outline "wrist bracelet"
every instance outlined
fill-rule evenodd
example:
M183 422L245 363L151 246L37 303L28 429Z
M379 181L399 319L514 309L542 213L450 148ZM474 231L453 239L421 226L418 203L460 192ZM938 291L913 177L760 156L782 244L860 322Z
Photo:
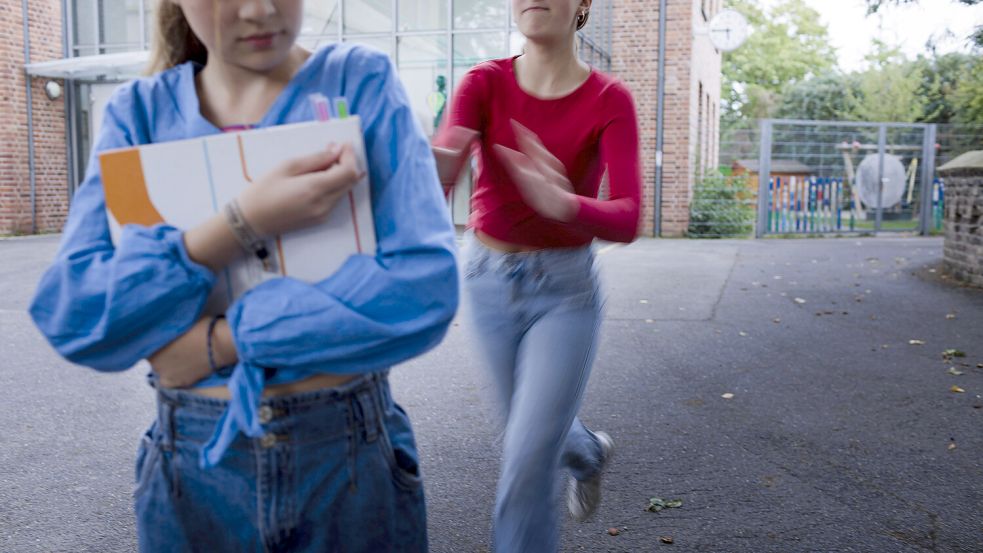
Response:
M265 272L276 272L273 261L265 242L248 223L243 214L237 200L234 199L224 206L224 216L234 236L244 250L255 255L262 262Z
M219 367L216 365L213 347L213 336L215 327L218 321L225 318L225 315L220 314L212 317L209 322L207 329L206 337L207 353L209 365L212 373L224 377L228 377L235 365Z

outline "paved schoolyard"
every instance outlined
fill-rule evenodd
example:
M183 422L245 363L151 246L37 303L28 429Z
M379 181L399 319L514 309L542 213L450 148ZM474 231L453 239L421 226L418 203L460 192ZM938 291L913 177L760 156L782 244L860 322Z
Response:
M729 241L641 240L629 246L602 249L602 263L609 300L601 348L581 413L585 423L613 434L619 449L605 484L605 502L592 522L564 524L564 551L861 552L983 552L983 367L983 291L957 287L940 277L941 240L933 238L862 238L858 239ZM51 352L23 312L39 274L56 247L55 236L0 241L0 426L0 551L135 551L130 497L133 459L138 437L152 417L152 398L138 371L104 375L67 364ZM471 333L460 317L439 349L393 370L393 389L414 420L426 479L432 552L486 551L499 452L485 382L473 354ZM682 506L657 513L644 511L651 497L683 500ZM945 349L963 350L967 356L943 361Z

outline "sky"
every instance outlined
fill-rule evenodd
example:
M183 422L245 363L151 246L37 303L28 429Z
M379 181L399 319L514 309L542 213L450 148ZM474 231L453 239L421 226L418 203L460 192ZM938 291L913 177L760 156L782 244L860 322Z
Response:
M954 51L969 52L970 46L965 40L976 25L983 24L983 4L966 6L953 0L921 0L915 4L882 7L878 14L866 17L866 3L862 0L805 0L805 3L820 13L820 17L827 26L830 38L838 53L841 68L846 71L862 69L864 55L869 52L872 38L879 38L891 45L899 46L910 59L926 51L925 44L932 36L945 37L947 30L953 35L938 41L937 52L942 53ZM770 5L777 0L766 0L761 4Z

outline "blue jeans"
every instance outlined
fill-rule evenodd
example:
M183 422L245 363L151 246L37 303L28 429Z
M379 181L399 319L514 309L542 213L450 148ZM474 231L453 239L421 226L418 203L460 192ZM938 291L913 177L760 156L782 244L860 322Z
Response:
M561 248L524 253L507 254L491 250L468 233L465 283L473 325L493 382L504 423L503 456L494 516L493 543L495 552L550 552L558 550L559 526L555 487L560 466L568 469L579 481L595 475L601 466L601 447L595 436L576 417L595 355L603 304L591 247Z
M228 402L183 391L157 387L158 417L141 441L136 464L137 485L134 495L140 551L264 552L268 551L357 552L401 551L417 553L427 551L426 516L416 448L408 416L391 398L386 372L362 376L341 386L262 400L259 415L269 433L259 440L239 436L218 466L205 470L199 468L199 450L211 435Z

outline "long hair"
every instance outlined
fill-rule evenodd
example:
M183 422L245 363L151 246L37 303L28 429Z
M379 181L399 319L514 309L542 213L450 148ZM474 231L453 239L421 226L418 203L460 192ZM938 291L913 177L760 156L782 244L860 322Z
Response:
M154 39L147 71L150 74L165 70L189 61L193 61L203 64L207 62L207 51L203 44L196 37L186 19L180 6L168 0L159 0L156 7Z

